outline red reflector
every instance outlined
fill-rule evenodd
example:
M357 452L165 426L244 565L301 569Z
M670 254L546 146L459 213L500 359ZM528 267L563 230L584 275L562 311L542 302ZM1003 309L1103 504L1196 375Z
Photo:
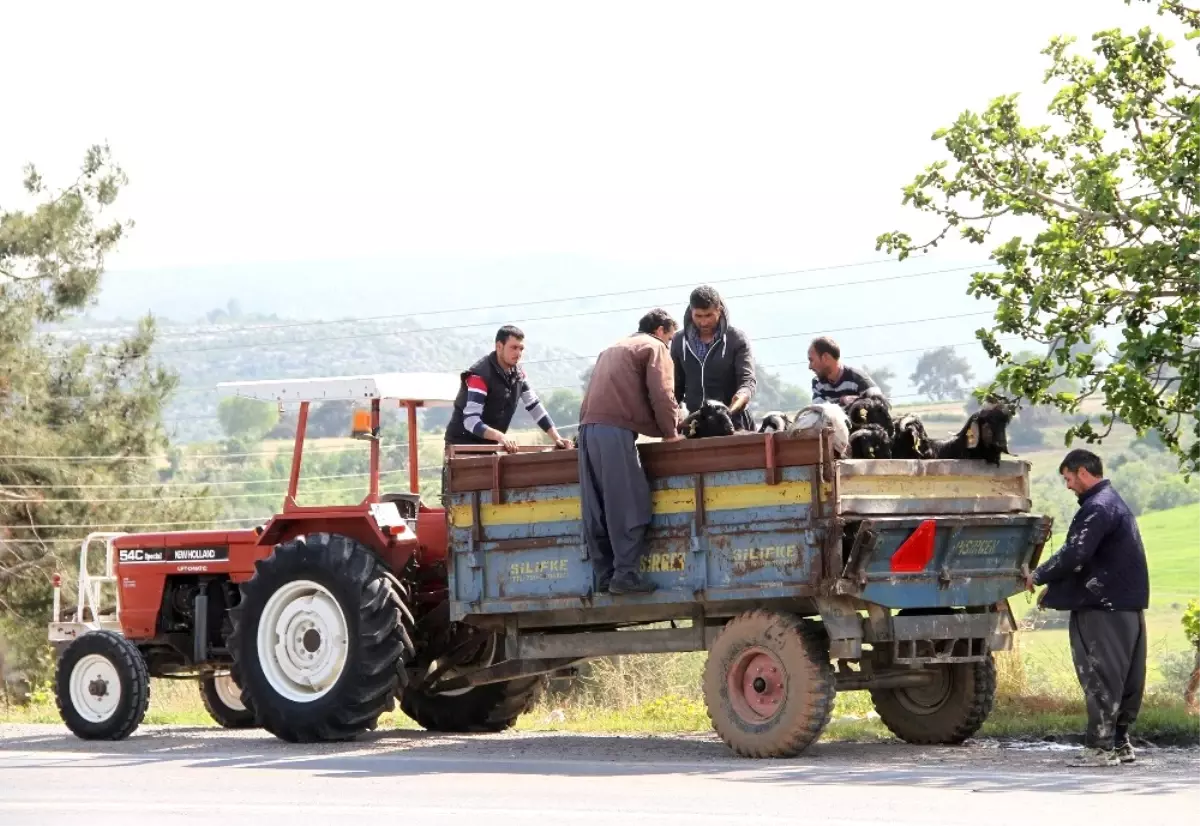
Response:
M61 584L61 576L57 573L52 576L52 584L54 588L59 588Z
M932 520L927 520L922 522L910 536L896 551L890 559L890 568L893 573L914 573L923 571L933 557L934 551L934 541L936 533L936 523Z

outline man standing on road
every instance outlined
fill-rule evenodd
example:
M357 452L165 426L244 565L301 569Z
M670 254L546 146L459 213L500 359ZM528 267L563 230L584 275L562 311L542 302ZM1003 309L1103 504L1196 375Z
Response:
M716 290L708 286L701 286L691 291L682 329L674 337L670 346L670 354L674 364L675 400L685 404L690 412L695 412L707 398L728 405L735 430L754 430L754 424L747 407L756 388L756 375L754 362L748 339L741 330L730 325L727 309Z
M582 513L587 545L597 576L598 591L614 594L643 594L653 592L657 586L640 575L638 568L645 549L644 536L651 519L651 492L636 446L638 433L672 442L681 438L677 433L678 411L673 384L674 369L668 345L678 325L664 309L654 309L639 321L638 332L615 343L599 355L581 404L578 444L578 469Z
M1147 649L1144 613L1149 601L1149 581L1145 552L1134 515L1108 480L1103 478L1102 460L1092 452L1077 448L1067 454L1058 468L1068 488L1077 495L1080 505L1060 551L1037 568L1025 582L1031 592L1037 585L1047 585L1038 605L1070 612L1069 633L1073 662L1087 701L1088 720L1084 749L1072 765L1088 767L1111 766L1136 760L1128 734L1138 715L1144 691Z
M807 353L810 370L815 374L812 383L812 399L814 404L825 403L834 403L846 408L860 397L872 396L884 399L884 393L867 374L842 364L840 346L829 336L823 336L813 340Z

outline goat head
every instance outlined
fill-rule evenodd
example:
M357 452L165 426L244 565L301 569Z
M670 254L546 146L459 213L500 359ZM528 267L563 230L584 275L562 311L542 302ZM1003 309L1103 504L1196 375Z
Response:
M759 428L758 432L763 433L784 431L788 429L791 424L791 420L786 414L776 411L765 414Z
M877 424L872 423L861 426L849 435L851 458L864 459L885 459L892 458L892 441L885 429Z
M957 435L949 441L935 443L935 454L938 458L983 460L994 465L999 465L1002 454L1009 453L1007 441L1007 427L1013 417L1013 411L1010 406L998 403L992 403L983 406L980 410L972 414Z
M890 437L894 435L894 426L890 413L890 406L886 400L881 397L868 396L859 398L852 402L847 409L851 432L859 429L869 424L879 425Z
M915 414L906 414L895 421L892 451L892 458L903 459L922 459L933 458L933 444L927 435L923 424Z
M711 400L705 400L697 410L689 414L679 426L679 433L687 438L706 438L733 435L735 430L731 415L727 406L719 401Z

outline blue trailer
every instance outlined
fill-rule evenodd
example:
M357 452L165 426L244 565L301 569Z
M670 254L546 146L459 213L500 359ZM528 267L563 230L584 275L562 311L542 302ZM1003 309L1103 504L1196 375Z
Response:
M1035 566L1052 527L1050 518L1030 512L1028 462L1007 460L997 466L970 460L837 460L824 434L741 434L722 438L638 446L653 490L653 517L642 569L660 588L648 595L614 596L598 591L582 528L575 450L509 454L456 449L448 459L447 489L449 624L464 639L420 679L431 699L565 673L590 658L637 653L708 651L702 691L716 731L736 753L759 757L795 755L817 739L830 717L836 691L869 690L881 719L898 737L913 743L958 743L976 733L992 707L996 678L993 652L1011 648L1015 622L1006 599L1022 591L1024 573ZM467 644L472 637L494 640L488 647Z

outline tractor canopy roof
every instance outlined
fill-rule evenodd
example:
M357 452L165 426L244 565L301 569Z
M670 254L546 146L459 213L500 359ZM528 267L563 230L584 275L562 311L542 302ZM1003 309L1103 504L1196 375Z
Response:
M355 401L382 399L419 403L425 406L445 406L453 403L459 390L460 378L457 373L404 373L397 372L354 376L262 380L218 383L217 388L221 396L236 396L266 401L292 402Z

